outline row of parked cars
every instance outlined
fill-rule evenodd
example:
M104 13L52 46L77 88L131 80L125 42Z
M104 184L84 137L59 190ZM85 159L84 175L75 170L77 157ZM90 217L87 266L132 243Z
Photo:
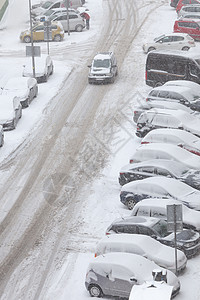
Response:
M100 297L107 295L122 297L133 299L146 299L157 294L151 294L151 288L158 291L159 298L165 295L167 300L173 297L180 291L180 282L177 276L187 267L187 259L199 254L200 248L200 113L200 87L198 79L198 69L199 61L198 54L191 54L183 51L195 46L194 39L184 33L173 33L159 37L154 43L144 44L143 49L147 54L146 67L146 83L153 87L145 99L134 106L133 120L136 125L136 135L140 140L140 145L129 159L129 163L119 171L119 184L121 185L120 200L132 213L125 217L114 220L105 231L105 236L97 244L94 258L89 264L86 276L85 285L91 296ZM175 239L174 233L168 231L167 220L167 205L182 205L183 229L176 233L178 253L176 266L174 256ZM172 79L165 70L165 66L171 66ZM185 73L188 66L187 76L181 76L181 67ZM171 287L168 294L161 285ZM164 60L158 58L162 54ZM172 52L172 47L177 50ZM141 289L137 289L138 285Z
M38 94L38 83L46 82L51 74L53 74L53 61L49 55L43 55L40 57L35 57L35 79L33 76L32 61L30 57L26 58L25 62L21 76L13 77L9 78L5 84L1 87L0 92L0 148L4 143L4 131L11 130L15 129L18 123L22 116L22 110L28 107L33 100Z

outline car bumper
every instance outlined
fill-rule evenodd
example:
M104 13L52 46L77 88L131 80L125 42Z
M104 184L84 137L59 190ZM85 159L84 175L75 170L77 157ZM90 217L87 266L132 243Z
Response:
M94 76L96 77L92 76L88 76L88 79L89 83L96 83L98 84L109 83L113 81L114 74L113 76Z
M196 255L200 252L200 243L197 244L192 247L188 248L184 248L184 252L187 258L190 258Z
M4 123L2 124L4 132L5 131L7 131L15 129L14 122L14 120L12 120L12 121L8 123Z

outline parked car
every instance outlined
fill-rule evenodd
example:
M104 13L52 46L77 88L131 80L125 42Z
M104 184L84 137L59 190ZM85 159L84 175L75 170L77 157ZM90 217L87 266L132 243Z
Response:
M95 257L106 254L111 252L130 253L137 254L146 258L153 261L161 267L165 268L175 273L176 269L174 258L174 250L170 247L162 244L149 236L137 234L130 235L125 233L120 235L107 235L101 239L98 243L96 247ZM177 257L177 271L180 272L185 269L187 263L187 259L185 255L182 251L178 250Z
M16 128L18 122L22 115L22 107L19 98L15 96L15 97L11 94L7 95L0 95L0 125L4 126L3 127L3 130L12 130Z
M68 15L69 15L69 30L71 31L82 32L82 31L85 27L85 22L83 18L78 14L70 12ZM48 18L48 20L55 22L56 21L61 23L65 32L68 31L68 24L67 13L61 13L58 15L53 15Z
M20 102L22 106L22 108L24 108L28 107L31 101L37 96L38 92L38 87L37 82L35 78L27 77L12 77L14 78L10 78L2 89L2 93L0 94L4 95L13 94L13 96L17 96L20 100Z
M200 191L197 190L191 187L186 184L175 179L169 178L162 176L158 177L152 177L127 183L121 189L120 197L120 201L131 210L132 210L135 204L144 199L149 198L173 198L176 200L180 201L187 206L191 208L196 210L200 210Z
M199 137L200 137L200 120L199 118L188 113L180 110L174 111L176 110L162 109L151 109L147 111L146 111L139 116L141 117L138 118L136 135L139 137L143 137L149 132L154 129L163 128L168 128L181 129L189 132Z
M187 131L179 129L165 128L161 129L156 129L151 131L142 139L141 144L156 143L167 143L171 144L176 145L190 152L199 156L200 156L200 138L194 135Z
M53 74L53 62L50 56L48 55L43 55L40 57L35 57L35 77L38 83L45 82L48 80L49 76ZM24 66L22 75L25 77L32 77L33 75L32 66L32 62L31 58L28 58L25 63Z
M190 4L195 5L193 4L197 5L200 5L200 1L198 0L179 0L179 1L176 7L176 12L178 13L181 9L183 6L192 5Z
M162 281L159 281L155 280L150 282L146 282L141 285L134 285L132 288L129 298L129 300L139 300L143 299L154 300L159 299L166 300L170 300L172 297L172 287L169 285L162 279ZM161 278L163 277L162 275Z
M174 233L169 233L167 229L167 221L161 218L150 217L146 216L129 216L131 217L126 217L119 219L114 220L110 226L106 229L106 234L120 234L124 233L131 234L141 234L145 235L150 236L163 244L171 247L175 247ZM199 233L191 229L184 229L181 231L177 232L176 236L177 242L177 248L185 253L186 257L189 258L198 254L200 249L200 237Z
M113 83L115 79L115 78L118 74L117 60L113 52L101 52L97 54L96 54L94 58L93 59L92 64L88 66L90 68L88 76L88 81L90 84L95 83Z
M149 93L147 98L146 101L158 100L175 101L187 106L188 106L192 109L198 111L200 111L200 96L198 91L197 94L193 88L193 91L190 87L177 85L168 85L164 84L163 86L153 88Z
M194 40L200 40L200 21L186 18L179 20L179 19L175 21L174 26L174 32L177 32L186 33L191 36Z
M4 143L4 134L3 127L4 126L0 125L0 147L2 147Z
M64 37L64 30L62 24L59 22L52 22L51 24L52 40L58 42L62 41ZM38 22L32 29L33 37L33 41L44 41L44 33L45 29L44 24L43 22ZM22 42L29 43L31 42L31 31L32 30L28 29L20 33L20 39Z
M193 110L189 108L191 107L186 106L181 103L174 101L169 101L157 100L153 100L155 101L150 101L142 102L138 105L134 106L133 120L136 124L139 118L139 117L142 113L151 109L157 109L155 108L165 109L178 110L182 110L187 112L198 117L200 117L200 113Z
M176 8L177 5L179 0L171 0L170 2L170 6Z
M129 163L136 163L147 160L158 159L164 159L176 161L182 163L189 168L193 169L200 170L200 158L196 155L182 148L172 144L162 143L152 143L148 144L144 144L138 147L133 155L130 159Z
M47 21L50 17L60 15L62 13L66 13L67 11L65 7L61 7L63 8L59 8L46 10L44 14L39 15L34 18L34 21L37 22L42 22ZM78 14L80 12L77 10L69 8L68 11L70 13L74 13Z
M91 261L88 267L86 275L85 284L86 288L89 292L92 297L102 297L105 295L121 297L125 297L128 298L131 290L132 286L136 284L141 284L145 282L153 279L154 271L157 270L162 271L167 277L167 283L173 287L173 296L179 293L180 287L180 283L178 279L174 273L169 270L160 267L153 262L141 256L135 254L125 253L106 253L108 254L98 256Z
M143 50L146 54L147 53L154 50L169 50L173 49L180 50L184 50L186 51L190 49L190 47L195 47L195 43L193 38L191 38L188 34L178 33L173 33L169 34L164 34L156 38L155 38L153 42L144 44L143 46Z
M188 51L180 51L176 50L170 51L163 51L152 51L147 54L146 65L146 72L145 76L146 80L146 84L153 87L161 85L168 81L180 79L178 80L187 80L195 82L200 84L200 56L198 52Z
M198 4L192 4L184 6L183 6L178 13L178 17L183 16L185 15L183 14L190 13L199 13L200 11L200 5Z
M119 175L119 180L120 186L130 182L137 180L141 180L145 178L148 178L160 176L164 176L168 178L173 178L181 181L196 189L200 190L200 171L193 169L189 168L182 163L176 161L164 159L156 159L152 160L149 160L138 163L130 164L125 166L121 169Z
M135 205L132 211L131 215L134 216L145 216L156 217L161 218L167 220L167 205L182 205L182 213L183 227L188 229L192 229L198 231L200 231L200 212L190 208L178 201L174 199L149 198L140 201Z

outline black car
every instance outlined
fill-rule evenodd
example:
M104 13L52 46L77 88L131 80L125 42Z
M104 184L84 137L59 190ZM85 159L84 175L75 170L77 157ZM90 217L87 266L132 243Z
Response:
M200 171L194 170L189 168L183 164L179 162L170 160L160 159L152 159L154 160L149 160L138 163L130 164L122 168L119 174L119 185L123 185L132 181L138 180L146 178L160 176L164 176L170 178L174 178L179 180L187 184L196 189L200 190Z
M120 234L120 233L139 234L147 235L157 240L163 244L173 247L175 246L174 241L174 233L169 233L167 230L167 221L159 218L131 216L132 217L127 217L122 219L118 219L113 222L107 229L106 234L111 234L115 233ZM199 233L193 230L189 229L185 229L177 233L177 248L183 251L188 258L192 257L198 253L200 249L200 237Z

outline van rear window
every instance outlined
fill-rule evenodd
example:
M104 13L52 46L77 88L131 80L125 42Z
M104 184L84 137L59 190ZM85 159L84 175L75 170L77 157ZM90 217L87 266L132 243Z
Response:
M195 61L196 61L199 66L200 64L200 59L195 59Z

